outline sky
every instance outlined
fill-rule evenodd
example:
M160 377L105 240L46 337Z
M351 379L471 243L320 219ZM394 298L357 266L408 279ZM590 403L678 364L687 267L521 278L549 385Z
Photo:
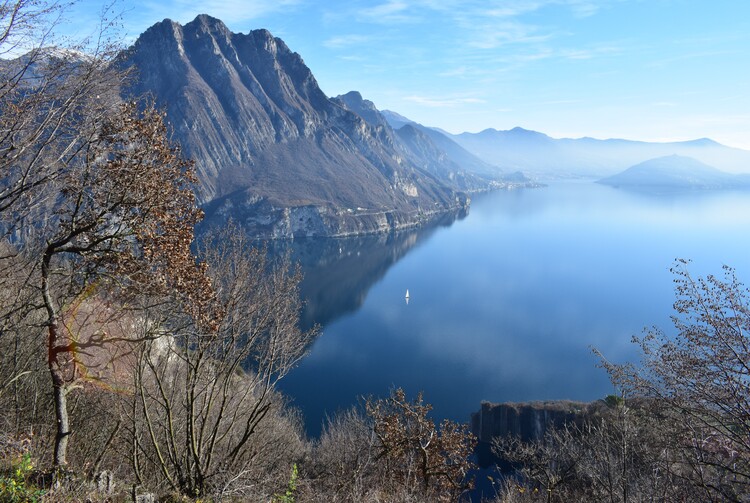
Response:
M395 111L417 122L453 133L521 127L542 132L556 138L621 138L650 141L677 141L707 137L725 144L750 150L750 0L202 0L118 0L111 9L121 14L122 36L127 44L153 24L167 18L185 24L203 12L220 19L236 33L265 27L303 57L325 94L335 96L355 89L379 108ZM72 36L91 34L105 3L92 0L80 0L69 12L62 26Z

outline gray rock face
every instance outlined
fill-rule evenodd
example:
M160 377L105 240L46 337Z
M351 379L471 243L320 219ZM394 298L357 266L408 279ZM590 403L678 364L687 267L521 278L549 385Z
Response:
M123 56L122 65L135 69L135 79L126 93L130 95L150 94L166 111L168 119L186 155L195 160L200 181L199 196L210 219L232 218L247 223L258 236L343 235L370 232L413 225L433 215L468 204L468 198L406 159L384 127L373 126L358 115L326 97L300 56L264 29L244 34L231 33L222 22L203 14L184 26L167 20L150 27Z
M486 467L498 464L504 470L512 469L506 460L498 458L492 451L492 439L503 437L514 437L526 442L543 440L547 431L556 428L561 428L568 424L580 422L591 412L596 403L588 403L563 400L554 400L519 403L496 403L482 402L480 410L471 416L471 425L472 433L478 438L478 444L476 450L479 466Z
M351 91L343 95L337 96L334 100L349 110L357 114L370 124L374 126L380 126L385 128L390 127L386 119L372 101L364 99L360 93L356 91Z
M574 422L583 417L588 410L590 403L556 400L554 401L544 401L520 403L503 403L495 404L487 402L482 402L479 412L472 414L472 431L477 437L480 442L490 443L494 437L515 436L525 442L543 439L545 434L549 429L562 427L566 424Z

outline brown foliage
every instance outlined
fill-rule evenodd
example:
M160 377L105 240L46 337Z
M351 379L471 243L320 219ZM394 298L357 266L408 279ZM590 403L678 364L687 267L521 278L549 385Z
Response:
M389 398L377 400L367 399L363 408L355 408L337 415L329 420L320 439L312 448L311 458L303 466L302 496L305 501L419 502L436 501L458 501L468 497L467 491L472 487L470 472L476 467L470 459L476 440L466 427L446 420L438 428L428 416L432 406L423 402L421 394L413 401L408 401L402 389L395 389Z
M53 382L58 426L55 454L55 466L64 466L69 430L66 408L66 395L76 380L75 353L79 344L64 327L61 308L73 298L99 291L108 299L124 305L136 296L177 294L199 323L213 328L216 307L210 282L190 250L194 226L200 217L190 185L193 179L189 163L181 159L178 149L168 142L162 114L151 107L140 113L134 103L120 105L116 112L87 130L77 155L55 181L60 196L55 202L55 217L39 230L45 244L40 259L39 287L47 316L48 336L48 363ZM101 332L88 344L104 345L123 341L123 337Z
M367 413L374 421L373 430L379 441L378 459L395 482L408 488L434 497L436 501L454 500L471 486L468 476L473 464L469 459L476 441L465 425L461 425L445 419L438 428L428 415L432 408L430 404L424 404L421 392L413 402L408 401L403 390L399 388L393 391L389 398L375 401L369 399L365 405Z

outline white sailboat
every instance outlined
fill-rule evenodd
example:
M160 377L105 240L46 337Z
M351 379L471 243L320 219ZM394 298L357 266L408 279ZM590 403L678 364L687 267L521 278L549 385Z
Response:
M409 290L407 288L406 292L405 297L406 304L408 305L410 296L409 294Z

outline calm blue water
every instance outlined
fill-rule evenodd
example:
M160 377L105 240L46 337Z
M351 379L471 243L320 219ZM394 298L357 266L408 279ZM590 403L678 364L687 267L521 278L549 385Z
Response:
M282 388L304 413L309 434L317 435L325 415L353 405L361 395L386 396L394 385L403 387L411 397L421 390L437 416L466 422L482 401L521 401L541 399L595 400L615 391L589 348L596 347L612 361L623 362L638 357L630 338L649 325L671 328L672 278L668 270L677 257L692 259L694 274L719 273L722 264L734 265L740 277L750 276L750 192L724 192L657 195L632 193L587 182L564 182L544 188L492 193L475 198L468 217L430 229L388 237L311 241L294 244L308 274L302 293L310 299L305 320L323 323L323 333L301 364L282 383ZM403 295L408 287L411 297L407 306Z

